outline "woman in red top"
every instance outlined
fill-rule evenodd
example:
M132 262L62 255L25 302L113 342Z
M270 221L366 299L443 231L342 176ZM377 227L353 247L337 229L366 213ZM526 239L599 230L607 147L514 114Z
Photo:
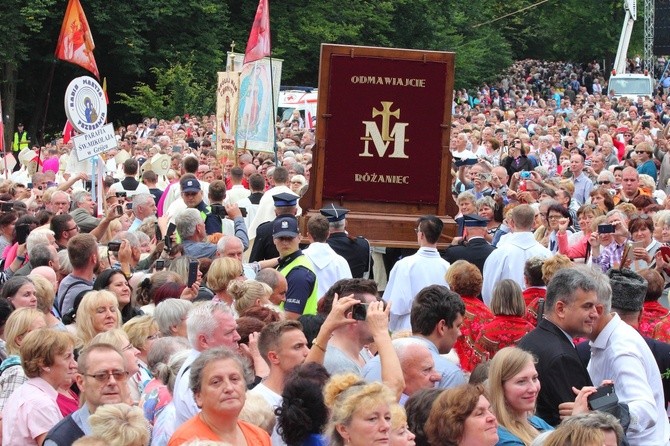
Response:
M450 288L461 296L465 304L465 314L460 328L461 334L454 346L459 357L461 367L467 372L471 372L482 361L488 359L486 354L475 349L475 339L477 334L484 325L493 319L493 315L487 306L477 297L481 292L483 280L480 270L475 265L464 260L458 260L451 265L446 274L445 278Z
M648 283L647 290L638 329L641 334L646 337L653 337L654 328L661 320L670 318L670 310L666 308L658 301L663 292L665 283L663 278L657 270L653 269L645 269L638 272Z
M494 316L493 320L482 327L479 332L476 342L477 349L486 352L491 359L501 348L515 345L524 335L535 327L524 318L526 308L520 286L514 281L510 279L505 279L498 283L493 292L491 306Z

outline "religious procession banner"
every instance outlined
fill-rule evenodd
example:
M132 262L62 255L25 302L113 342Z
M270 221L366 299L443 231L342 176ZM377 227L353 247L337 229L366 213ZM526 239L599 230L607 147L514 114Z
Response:
M234 137L237 124L237 116L239 92L240 72L228 71L218 73L217 94L217 106L216 110L218 127L216 140L218 157L233 158L234 147Z
M265 58L251 63L244 64L241 72L237 121L237 126L235 134L235 142L236 148L257 151L274 152L276 109L278 102L281 79L282 59L275 59Z

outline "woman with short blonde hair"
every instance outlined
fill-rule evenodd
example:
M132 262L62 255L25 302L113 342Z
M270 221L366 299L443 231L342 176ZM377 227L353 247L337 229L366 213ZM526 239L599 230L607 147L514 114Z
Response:
M149 444L150 434L149 424L145 419L141 409L124 403L119 403L115 404L105 404L99 407L89 418L89 423L93 434L98 437L104 440L108 446L145 446Z
M27 380L27 378L21 366L20 347L24 337L31 331L42 327L46 327L46 322L43 314L37 310L29 308L22 308L12 312L6 322L4 329L5 345L8 356L0 365L0 410L1 412L10 395L22 384Z
M244 277L243 267L241 262L237 259L226 257L214 259L210 267L207 276L207 287L211 289L215 294L214 301L222 301L233 307L234 302L233 298L228 292L228 287L232 280Z
M76 312L76 334L79 339L81 346L88 344L98 334L113 329L121 327L121 314L118 305L118 301L116 297L112 292L104 290L98 291L91 291L85 294Z

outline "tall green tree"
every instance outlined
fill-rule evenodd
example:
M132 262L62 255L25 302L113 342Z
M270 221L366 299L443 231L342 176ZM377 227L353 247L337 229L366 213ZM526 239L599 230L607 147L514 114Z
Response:
M14 129L17 94L18 85L23 81L24 77L19 71L21 65L30 60L31 52L30 39L40 33L53 5L56 0L2 0L0 7L0 27L3 31L2 36L2 43L0 47L0 80L2 88L3 113L8 117L5 123L8 129L5 140L6 146L10 141Z

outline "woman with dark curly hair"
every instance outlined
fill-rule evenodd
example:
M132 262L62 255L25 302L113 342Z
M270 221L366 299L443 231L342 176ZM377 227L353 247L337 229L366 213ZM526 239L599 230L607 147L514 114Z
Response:
M132 291L124 274L120 270L108 269L103 271L97 276L93 286L93 290L106 290L111 292L117 297L118 307L122 316L122 323L127 322L135 316L143 314L142 311L135 307L132 301Z
M322 435L325 426L328 421L328 410L324 402L323 389L330 376L327 371L322 365L315 363L305 363L294 370L287 379L282 396L282 405L276 409L278 427L278 431L287 446L324 446L328 444L327 438Z
M492 411L483 386L464 385L446 390L440 394L434 402L424 429L431 446L495 446L499 439L497 430L498 426L496 418Z

